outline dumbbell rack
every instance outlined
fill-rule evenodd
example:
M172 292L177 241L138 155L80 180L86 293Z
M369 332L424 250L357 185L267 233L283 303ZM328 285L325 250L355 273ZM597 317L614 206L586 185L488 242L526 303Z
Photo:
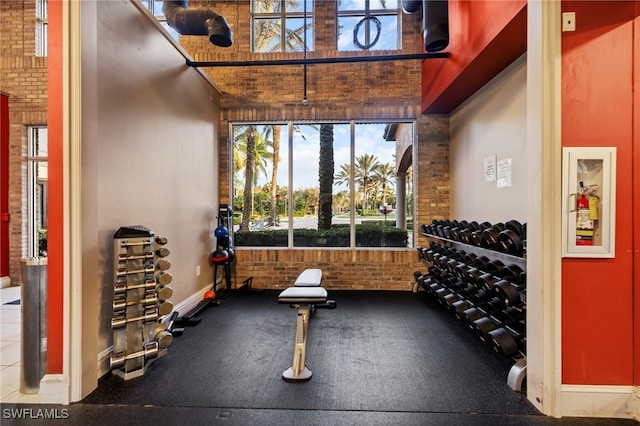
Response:
M173 277L166 271L171 265L165 257L171 253L165 246L167 238L159 237L154 238L154 232L142 226L120 227L114 235L114 285L113 316L111 322L113 333L113 350L110 359L110 368L112 373L126 380L144 375L147 368L153 361L166 354L167 347L172 343L173 337L161 320L164 315L170 314L174 305L168 300L173 292L169 285Z
M416 291L424 290L468 327L498 354L515 360L507 379L510 388L520 392L526 373L526 281L518 285L513 283L514 279L501 280L481 270L483 264L479 259L489 263L486 269L492 269L497 265L508 265L507 270L522 271L521 277L526 280L526 258L501 252L437 235L433 226L429 227L422 225L421 234L430 239L430 248L417 247L420 260L429 267L429 274L425 276L418 271L414 274L416 278ZM495 328L495 316L502 312L492 312L475 309L474 304L481 304L475 299L483 292L482 283L487 291L486 302L495 290L497 299L504 298L506 294L512 296L509 314L522 317L518 322L514 321L513 325L501 325ZM510 336L521 334L517 343ZM490 283L482 281L486 278ZM507 307L503 305L498 310Z

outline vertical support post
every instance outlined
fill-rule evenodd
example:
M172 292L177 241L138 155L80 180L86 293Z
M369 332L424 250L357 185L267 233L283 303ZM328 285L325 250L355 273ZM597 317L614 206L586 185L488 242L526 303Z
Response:
M297 315L295 340L292 366L283 372L283 379L291 381L300 381L309 380L312 376L311 370L305 365L306 353L307 331L308 321L310 312L310 308L307 304L306 306L299 306Z

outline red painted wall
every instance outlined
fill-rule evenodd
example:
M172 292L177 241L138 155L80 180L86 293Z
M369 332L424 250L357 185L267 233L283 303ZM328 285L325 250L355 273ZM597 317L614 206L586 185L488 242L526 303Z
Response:
M612 259L564 259L562 263L562 354L563 384L621 385L640 384L640 311L634 307L640 306L640 265L640 241L640 115L640 1L562 1L562 10L576 12L576 32L562 32L562 146L586 147L617 146L616 229L616 257ZM446 113L451 111L526 50L526 2L464 1L449 1L451 44L448 59L424 60L422 67L422 112L427 113Z
M5 277L9 276L9 213L8 204L9 198L8 196L9 190L9 115L8 96L0 93L0 277Z
M636 0L636 6L634 24L634 75L633 80L634 92L633 109L632 113L634 118L634 128L633 132L634 136L634 154L633 161L634 167L633 178L634 176L633 185L635 195L640 192L640 78L640 2ZM636 195L634 198L634 222L633 238L634 256L633 260L634 268L634 369L634 385L640 385L640 308L640 266L640 196Z
M64 305L63 292L64 275L63 264L64 256L63 249L64 228L63 139L64 118L63 105L63 4L62 0L49 0L48 5L48 155L48 176L49 180L48 211L48 281L47 304L47 339L48 343L47 362L47 374L59 374L63 372L63 309Z
M422 64L422 113L447 113L451 111L526 51L527 28L526 19L526 0L503 1L449 0L449 19L450 43L446 51L451 55L447 59L425 59Z
M562 1L562 11L576 12L576 32L562 32L562 145L566 147L617 147L615 259L562 259L562 380L563 384L630 385L634 382L634 293L633 214L634 194L632 169L634 152L633 145L638 146L638 105L633 93L633 81L639 73L638 64L634 62L634 20L637 16L638 2L620 1ZM636 187L634 197L638 197L640 187ZM636 18L635 32L640 31Z

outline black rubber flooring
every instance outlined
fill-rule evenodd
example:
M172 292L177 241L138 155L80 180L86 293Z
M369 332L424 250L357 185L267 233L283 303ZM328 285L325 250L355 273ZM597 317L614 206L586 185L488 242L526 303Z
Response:
M277 303L277 291L259 293L239 293L204 311L199 325L187 328L184 335L175 338L166 355L152 363L142 377L126 381L110 374L102 378L97 389L83 401L63 408L69 410L65 423L90 424L119 424L126 419L128 424L168 424L281 425L298 424L321 425L494 425L498 424L527 425L563 424L590 425L629 424L634 422L609 419L555 419L543 416L519 393L514 392L505 382L512 362L499 357L431 302L407 292L352 291L329 292L337 303L337 310L318 310L310 319L307 350L307 364L314 373L310 382L285 382L280 375L292 362L296 310ZM36 424L39 420L31 418L27 424Z

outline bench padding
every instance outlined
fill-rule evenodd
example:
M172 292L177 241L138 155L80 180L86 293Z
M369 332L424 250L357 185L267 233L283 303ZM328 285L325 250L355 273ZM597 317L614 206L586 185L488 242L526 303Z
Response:
M316 287L321 285L322 279L322 269L305 269L297 278L293 285L296 287Z
M289 287L281 292L278 297L278 303L287 304L317 304L326 302L328 294L326 290L322 287Z

